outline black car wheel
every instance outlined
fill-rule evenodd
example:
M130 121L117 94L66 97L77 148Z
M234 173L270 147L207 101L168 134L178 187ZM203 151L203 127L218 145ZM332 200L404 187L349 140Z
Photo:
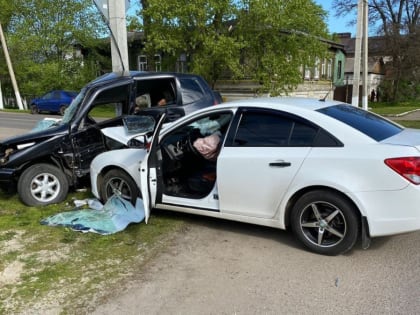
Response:
M30 110L31 114L38 114L39 112L39 111L36 105L32 104L34 105L31 105Z
M357 240L359 231L359 221L357 211L352 203L342 196L331 191L318 190L307 193L300 198L293 207L291 219L291 225L294 233L299 240L309 249L317 253L327 255L336 255L341 254L351 249Z
M117 169L112 169L105 174L100 188L99 188L101 200L105 203L113 194L119 194L123 199L130 201L134 206L137 198L140 194L139 188L135 182L125 171Z
M18 183L18 193L23 203L29 206L40 206L62 202L66 197L68 192L69 186L66 176L59 168L49 164L36 164L25 170L20 177Z

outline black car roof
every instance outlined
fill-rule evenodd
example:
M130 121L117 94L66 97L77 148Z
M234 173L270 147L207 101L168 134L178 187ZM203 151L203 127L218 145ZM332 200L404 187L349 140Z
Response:
M137 71L131 71L127 72L113 72L105 74L95 79L88 84L88 86L106 84L107 82L114 81L112 82L129 80L137 78L144 78L146 77L151 78L155 78L176 77L180 78L191 77L199 77L199 76L191 74L180 73L170 72L159 72Z

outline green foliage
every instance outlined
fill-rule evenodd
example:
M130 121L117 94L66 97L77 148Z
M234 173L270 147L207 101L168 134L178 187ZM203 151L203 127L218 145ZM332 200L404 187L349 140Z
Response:
M238 31L246 45L244 50L245 60L245 73L253 74L253 78L259 80L272 95L286 93L302 82L301 66L314 67L316 58L322 58L327 56L327 46L319 39L328 38L327 29L325 22L326 12L318 5L309 0L242 0L243 9L240 13L238 19Z
M411 101L420 100L420 86L416 80L401 79L399 80L390 80L384 79L380 84L378 90L380 93L381 100L385 102L392 102Z
M49 1L45 0L17 0L13 2L0 2L1 11L10 12L6 32L9 50L20 89L23 95L39 95L51 89L59 89L78 90L88 81L95 77L98 69L95 63L95 48L104 29L104 26L95 8L92 7L92 1L86 0L78 0L74 1L58 0ZM77 47L81 47L90 53L86 58L76 54ZM6 76L5 69L1 68L1 74Z
M183 54L187 58L189 71L203 75L209 82L214 83L226 69L235 74L239 72L239 52L242 45L230 31L228 23L235 16L236 8L233 1L227 0L209 0L185 1L169 0L163 1L149 0L147 8L142 11L143 16L150 23L144 26L147 36L146 50L152 55L157 52L163 52L165 56L171 57L175 60Z
M203 75L212 85L224 74L238 78L251 78L259 81L274 95L293 89L302 79L300 70L301 66L314 66L316 57L324 57L327 53L327 46L319 40L328 36L325 22L326 12L310 0L243 0L239 1L227 0L200 0L196 1L160 0L149 0L146 7L141 13L149 23L144 25L147 39L146 48L150 55L160 52L175 59L184 54L188 63L188 70Z

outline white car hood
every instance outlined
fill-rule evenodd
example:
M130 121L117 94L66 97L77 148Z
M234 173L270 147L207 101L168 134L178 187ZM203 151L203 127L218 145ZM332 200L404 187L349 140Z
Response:
M134 138L139 135L133 134L129 134L123 126L119 126L117 127L113 127L105 128L101 130L104 135L125 145L127 145L128 141L133 138Z
M139 137L137 140L141 141L145 139L142 137L146 134L144 133L129 133L124 126L119 126L115 127L110 127L102 129L101 130L102 133L107 137L108 137L125 145L129 144L128 143L131 139ZM172 122L168 123L163 124L162 129L166 128L172 124ZM146 139L150 142L150 137Z

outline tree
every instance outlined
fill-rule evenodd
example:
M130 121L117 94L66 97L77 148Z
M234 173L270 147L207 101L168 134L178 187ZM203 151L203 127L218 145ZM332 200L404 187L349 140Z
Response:
M417 86L420 78L420 61L418 55L418 50L420 46L420 38L419 34L420 20L420 4L418 0L371 0L368 2L369 10L369 23L374 26L378 35L383 35L386 39L386 47L384 51L384 55L391 57L391 62L387 64L388 71L385 80L382 84L382 89L385 93L381 95L392 102L402 98L415 98L420 96ZM357 9L357 0L334 0L334 4L337 16L342 16Z
M242 0L240 13L238 17L238 27L240 35L245 44L244 53L245 74L253 74L254 79L259 80L270 93L275 95L289 91L302 82L302 75L300 70L302 66L311 68L315 65L317 58L323 58L327 56L327 47L321 39L328 38L327 28L325 23L326 13L320 6L309 0L298 0L294 1L286 0Z
M150 53L162 52L175 64L180 56L185 56L188 61L188 69L193 72L202 74L209 82L214 83L225 69L229 69L235 73L239 67L239 44L230 32L227 23L234 17L235 7L231 0L206 0L188 1L166 0L162 1L156 0L148 0L148 7L142 9L143 18L148 23L144 25L146 36L146 50Z
M163 0L147 0L147 7L143 7L141 13L145 21L144 28L146 43L146 50L152 53L162 52L174 62L179 61L180 56L185 56L188 63L188 70L202 75L213 85L225 72L236 78L250 77L259 81L274 94L290 90L303 80L299 69L302 65L313 66L317 57L324 57L328 48L320 42L320 37L327 37L327 29L324 20L326 13L310 0L199 0L195 1Z
M17 0L13 2L1 1L0 12L8 12L9 22L7 26L7 34L10 53L13 60L16 74L22 94L38 95L50 89L67 89L78 90L88 81L96 76L94 48L104 33L104 25L91 1L85 0L68 1L64 0ZM76 45L92 53L84 58L75 55Z

